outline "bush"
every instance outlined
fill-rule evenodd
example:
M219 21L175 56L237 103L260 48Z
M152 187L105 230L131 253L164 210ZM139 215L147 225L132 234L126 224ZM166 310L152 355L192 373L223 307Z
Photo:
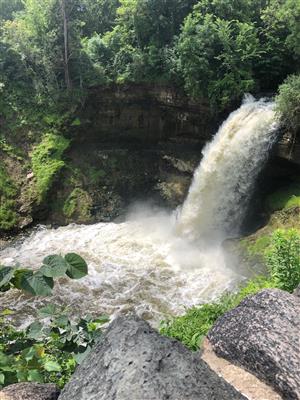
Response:
M23 330L18 330L12 326L9 319L12 313L9 309L0 314L0 387L19 382L32 382L45 383L52 382L62 387L67 383L75 369L76 365L81 363L88 353L95 342L102 334L100 327L104 323L108 322L108 317L102 316L98 318L86 317L71 320L66 312L52 304L39 309L39 319Z
M266 251L266 262L270 272L272 280L277 288L291 292L299 285L300 281L300 233L295 229L284 230L278 229L273 233L270 247Z
M277 97L276 96L277 111L284 125L291 129L295 131L300 128L300 75L290 75L285 81L279 88L279 93Z
M19 330L11 325L12 310L5 310L0 313L0 387L19 382L37 382L41 383L54 382L61 388L67 383L77 364L81 363L101 334L101 325L109 320L107 316L78 318L69 318L67 311L51 303L38 310L38 319L24 329ZM0 292L9 290L13 288L22 290L34 296L46 296L51 294L54 283L54 278L67 276L72 279L79 279L87 275L88 269L86 262L78 255L74 253L69 253L64 257L57 255L52 255L45 258L42 267L35 272L30 270L11 267L0 266Z

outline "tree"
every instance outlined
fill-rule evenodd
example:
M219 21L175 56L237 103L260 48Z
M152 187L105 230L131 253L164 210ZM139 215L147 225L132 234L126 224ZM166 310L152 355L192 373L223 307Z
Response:
M3 20L11 20L13 19L16 12L23 10L23 4L22 0L0 0L0 21Z
M227 106L230 101L239 99L244 93L254 88L255 82L252 73L252 67L254 62L258 59L260 54L259 41L253 24L242 22L234 21L228 21L218 18L210 14L203 15L196 12L187 18L177 45L181 69L184 78L185 86L189 94L195 97L209 98L211 103L223 107Z

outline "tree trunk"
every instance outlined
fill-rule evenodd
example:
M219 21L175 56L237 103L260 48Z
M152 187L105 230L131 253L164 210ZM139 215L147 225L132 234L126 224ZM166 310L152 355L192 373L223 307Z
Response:
M68 19L66 9L66 4L65 0L61 0L62 13L63 17L64 33L64 65L65 83L68 90L71 89L72 85L70 77L69 68L69 53L68 32Z

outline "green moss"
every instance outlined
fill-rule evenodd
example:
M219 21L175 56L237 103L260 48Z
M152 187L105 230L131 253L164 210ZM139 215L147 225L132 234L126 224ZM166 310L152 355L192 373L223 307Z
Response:
M92 184L96 185L97 184L101 181L101 178L105 177L106 174L104 170L100 169L97 169L93 167L88 170L88 172L89 178Z
M266 201L266 205L268 210L272 212L274 211L292 208L293 207L300 207L300 184L294 184L286 188L278 191L269 196Z
M251 255L262 255L267 248L270 244L271 240L271 236L269 235L262 235L255 240L250 242L245 241L246 247L247 252Z
M69 196L66 201L63 208L64 215L68 218L72 218L76 215L78 222L85 222L91 218L91 214L90 212L92 204L91 198L87 192L80 188L75 188Z
M17 192L16 188L15 188L13 183L10 179L4 167L0 166L0 229L4 230L8 230L13 228L17 221L17 216L14 210L15 204L14 197L16 196Z
M60 170L64 167L65 163L62 159L63 153L68 148L70 141L61 136L53 134L46 134L38 145L34 149L32 153L32 167L35 178L38 203L42 202L52 185L55 178Z

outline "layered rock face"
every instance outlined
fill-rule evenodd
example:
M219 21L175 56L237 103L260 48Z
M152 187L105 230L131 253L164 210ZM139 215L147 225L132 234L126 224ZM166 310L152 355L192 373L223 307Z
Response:
M106 88L100 87L91 89L86 101L78 116L81 125L75 127L68 133L72 139L72 144L67 154L68 166L63 172L52 191L52 196L48 201L57 205L50 210L42 211L38 217L43 220L48 217L48 222L62 224L73 222L87 223L110 220L118 216L133 202L149 200L164 207L175 208L184 201L195 169L201 158L201 150L218 126L218 120L211 114L207 104L193 101L173 88L163 86L137 85L128 86L111 86ZM71 213L66 213L68 198L71 198L75 206ZM89 205L87 212L82 212L82 201Z
M136 201L150 200L161 206L174 209L184 201L196 167L201 159L201 149L210 140L220 124L233 109L228 110L222 115L212 115L207 102L194 101L173 87L154 85L133 85L126 85L91 88L84 104L74 115L75 123L63 134L71 140L71 145L64 155L65 168L57 174L43 204L35 204L28 194L32 192L34 176L22 169L22 164L16 159L9 159L5 164L8 173L21 189L15 201L18 214L18 227L22 228L33 222L47 223L61 225L73 222L80 223L91 223L111 220L123 214L129 205ZM289 179L289 175L294 176L300 165L299 140L286 133L275 149L267 171L262 173L262 184L257 190L271 190Z
M236 364L240 365L271 385L286 399L300 399L300 298L283 291L275 289L269 289L247 298L241 302L239 306L220 317L209 333L208 337L216 354Z
M61 394L58 400L184 400L236 400L245 398L222 379L216 375L198 355L190 351L177 341L161 336L144 321L134 317L127 318L119 317L110 326L103 339L93 350L76 372Z

